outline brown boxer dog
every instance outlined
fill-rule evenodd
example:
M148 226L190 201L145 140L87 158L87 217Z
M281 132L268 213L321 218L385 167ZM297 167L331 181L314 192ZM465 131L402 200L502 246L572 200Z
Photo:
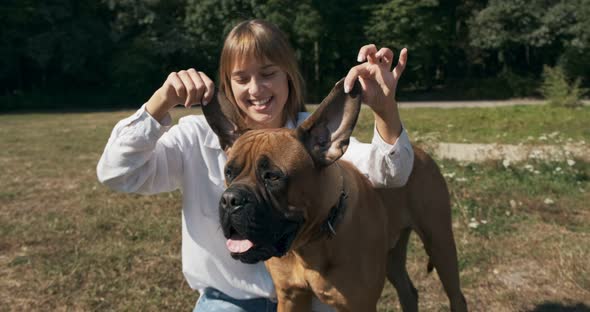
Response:
M450 201L446 183L434 161L422 149L414 148L415 156L413 171L406 185L400 188L377 189L351 164L339 159L346 150L360 110L361 89L358 82L349 94L345 94L341 80L311 116L295 129L247 130L234 107L222 94L217 94L212 102L203 108L207 121L218 136L228 158L225 169L226 189L220 200L219 215L223 233L227 239L227 247L233 258L249 264L264 261L274 281L278 298L278 311L310 311L312 295L339 311L375 311L386 278L395 286L403 311L418 311L418 294L409 277L405 265L409 234L413 229L421 238L429 258L428 269L436 268L450 302L452 311L467 311L466 303L460 288L456 249L452 231Z

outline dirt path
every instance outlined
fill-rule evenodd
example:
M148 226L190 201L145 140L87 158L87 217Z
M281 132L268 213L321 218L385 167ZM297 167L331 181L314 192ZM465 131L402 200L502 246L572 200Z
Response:
M586 162L590 162L590 149L588 145L584 143L560 145L531 145L491 144L441 143L438 143L426 148L439 158L470 162L481 162L491 160L505 160L509 162L519 162L533 159L555 161L571 161L575 159L582 160Z

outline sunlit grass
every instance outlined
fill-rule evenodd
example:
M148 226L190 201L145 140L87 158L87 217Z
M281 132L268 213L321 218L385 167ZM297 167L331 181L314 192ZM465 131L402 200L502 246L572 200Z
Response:
M541 106L516 106L485 108L464 108L442 109L432 108L410 109L401 109L400 114L406 128L414 141L427 141L465 143L550 144L578 143L582 141L590 145L590 106L572 109L539 105ZM363 109L355 135L364 140L370 139L373 116L369 109Z
M198 295L186 285L181 270L180 247L180 193L145 196L114 193L96 181L95 167L114 124L132 111L106 113L0 115L0 303L9 310L126 310L155 310L186 311L194 306ZM464 164L451 161L438 161L450 187L453 202L454 230L459 252L462 281L470 307L476 311L484 311L495 305L500 310L530 310L544 302L589 304L590 272L587 261L590 257L590 181L590 164L577 161L573 163L532 161L505 165L500 161L480 164ZM495 142L518 143L532 135L537 143L546 142L537 138L558 131L562 140L588 141L589 108L573 111L544 107L521 107L500 109L402 110L402 117L411 134L417 136L436 133L439 140L452 141L467 138L476 142ZM413 234L408 263L409 271L420 293L421 310L439 310L447 304L436 274L426 275L426 258L419 242ZM367 141L373 133L370 112L364 111L355 134ZM398 311L397 300L390 285L386 285L379 311ZM174 110L174 118L197 110ZM496 138L497 133L507 133Z

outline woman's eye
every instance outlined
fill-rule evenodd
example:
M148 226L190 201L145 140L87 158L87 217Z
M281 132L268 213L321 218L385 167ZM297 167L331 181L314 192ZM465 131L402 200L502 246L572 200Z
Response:
M235 77L234 76L233 81L239 84L246 84L248 81L248 79L243 77Z
M268 78L274 76L276 73L276 71L274 71L270 72L262 73L262 76L266 78Z

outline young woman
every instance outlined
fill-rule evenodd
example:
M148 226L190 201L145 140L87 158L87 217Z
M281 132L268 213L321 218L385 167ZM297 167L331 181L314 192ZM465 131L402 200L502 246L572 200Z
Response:
M218 201L224 189L223 169L227 158L216 137L203 116L188 116L181 119L178 125L172 126L168 110L181 103L186 107L198 104L206 105L212 98L215 86L207 74L191 69L171 73L164 83L138 111L115 126L96 169L100 182L118 191L150 194L181 189L183 198L182 223L182 248L183 272L189 285L201 293L194 311L275 311L273 282L262 263L250 265L232 259L219 225L218 216ZM304 109L303 85L294 54L283 33L276 26L261 20L250 20L238 24L226 38L221 56L219 72L219 87L240 110L243 119L249 127L259 129L286 127L294 128L308 116ZM361 64L351 68L345 80L345 89L349 90L358 78L363 88L363 102L372 108L375 118L374 138L369 145L352 139L343 159L350 161L378 187L399 187L406 183L413 164L413 153L407 134L402 127L395 99L396 85L406 65L407 51L402 49L398 63L391 72L393 53L388 47L377 50L376 45L366 45L359 50L358 60ZM316 301L313 310L322 310L326 308Z

